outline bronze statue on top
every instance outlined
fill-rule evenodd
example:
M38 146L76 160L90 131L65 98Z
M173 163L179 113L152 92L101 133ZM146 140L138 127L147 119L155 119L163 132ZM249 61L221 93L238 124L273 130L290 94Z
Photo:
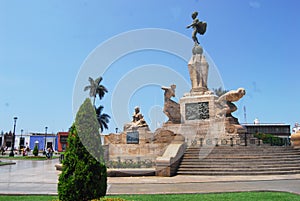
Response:
M197 19L198 13L199 12L193 12L192 15L193 23L187 26L187 28L193 27L194 30L192 34L192 38L195 43L196 46L197 44L198 46L199 42L196 35L197 35L198 32L201 36L202 35L206 32L207 24L206 22L199 21L198 17Z

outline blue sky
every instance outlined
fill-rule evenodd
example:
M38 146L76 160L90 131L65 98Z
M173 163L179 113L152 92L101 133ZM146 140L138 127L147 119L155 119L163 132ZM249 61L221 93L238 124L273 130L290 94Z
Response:
M192 20L190 16L193 11L199 11L199 19L208 22L208 28L205 35L199 37L200 43L215 64L225 88L229 90L245 87L247 95L237 103L239 110L234 114L244 123L243 106L247 111L247 122L252 122L256 117L266 123L286 123L291 125L300 120L299 109L300 96L298 92L299 82L300 13L299 12L300 4L299 0L185 0L143 1L139 0L117 1L91 0L87 1L55 0L47 1L29 0L25 1L7 0L0 0L0 130L6 132L13 129L13 117L17 115L17 134L22 128L26 132L44 132L46 125L49 132L66 131L71 126L73 119L74 87L85 61L103 44L120 34L134 30L156 28L173 31L189 38L192 31L185 28ZM186 60L168 53L154 50L145 50L125 55L113 62L103 76L103 83L110 91L99 104L105 105L105 112L113 116L122 116L129 121L135 105L139 105L148 123L157 118L162 121L163 116L159 111L163 105L163 91L159 88L160 81L137 88L128 101L118 97L116 104L125 102L125 112L119 113L112 110L113 95L121 78L140 68L151 64L162 65L172 69L189 82ZM117 126L122 131L122 126L112 118L108 132L114 131ZM146 74L147 78L156 78L159 73ZM101 75L88 73L86 79L86 86L89 75L95 78ZM164 41L176 45L176 41ZM178 101L182 92L176 94ZM145 41L153 39L145 37Z

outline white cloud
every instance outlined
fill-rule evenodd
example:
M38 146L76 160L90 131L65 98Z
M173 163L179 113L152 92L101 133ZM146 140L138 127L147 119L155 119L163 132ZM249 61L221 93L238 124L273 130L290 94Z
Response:
M261 6L260 2L256 1L251 1L250 0L249 5L251 8L256 8L257 9L261 7Z

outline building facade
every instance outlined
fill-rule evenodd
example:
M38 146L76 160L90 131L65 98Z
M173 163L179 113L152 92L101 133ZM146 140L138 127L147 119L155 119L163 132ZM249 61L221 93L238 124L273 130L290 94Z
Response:
M52 134L38 133L31 133L30 137L29 148L33 150L35 145L37 144L40 151L42 150L46 150L47 148L51 147L55 150L57 150L57 139L56 134Z
M258 133L271 134L278 137L283 138L290 138L291 133L290 126L291 125L283 124L269 124L255 123L253 124L243 124L244 127L246 127L248 135L249 134L256 134Z
M62 152L66 150L67 146L67 141L69 132L58 132L57 135L57 150L58 152Z

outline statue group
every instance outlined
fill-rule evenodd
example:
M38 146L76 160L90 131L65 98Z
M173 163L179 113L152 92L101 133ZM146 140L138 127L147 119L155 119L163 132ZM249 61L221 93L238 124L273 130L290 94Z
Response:
M202 131L209 127L209 122L216 121L223 125L226 129L231 128L230 134L236 134L240 131L242 132L239 125L238 119L232 116L232 113L237 110L237 106L232 102L235 102L242 98L245 94L245 89L241 88L234 90L228 92L219 97L209 90L208 85L209 65L205 57L203 49L200 45L199 41L197 37L198 34L203 35L206 33L207 23L198 19L198 12L193 12L191 16L194 21L186 28L193 28L192 39L194 41L194 45L192 49L192 55L188 63L188 67L191 83L191 88L190 92L185 94L180 100L180 104L170 99L175 97L175 93L176 85L172 84L169 88L164 86L161 88L165 91L164 96L164 106L163 113L169 118L165 125L169 128L171 128L170 124L177 124L194 125L195 123L203 125ZM176 134L176 129L174 131Z
M182 125L189 126L197 131L201 130L200 135L205 134L210 127L210 122L217 122L228 130L231 128L230 132L226 132L232 136L239 133L238 129L240 129L238 119L232 116L232 113L237 110L237 106L232 102L235 102L242 98L245 94L245 89L241 88L234 90L228 92L219 97L214 94L213 92L208 89L208 83L209 65L205 57L203 49L200 45L197 34L203 35L206 33L207 23L198 19L198 12L193 12L192 15L193 22L186 28L193 28L192 37L194 44L192 48L192 55L188 63L188 67L191 83L191 89L189 93L184 94L179 103L178 103L171 99L175 97L176 84L168 86L162 86L161 88L164 92L164 105L163 112L168 118L164 125L164 129L168 130L168 129L175 133L182 132L178 130ZM139 107L136 107L130 123L126 124L123 130L133 130L141 128L149 128L141 112ZM201 128L197 128L201 125Z

